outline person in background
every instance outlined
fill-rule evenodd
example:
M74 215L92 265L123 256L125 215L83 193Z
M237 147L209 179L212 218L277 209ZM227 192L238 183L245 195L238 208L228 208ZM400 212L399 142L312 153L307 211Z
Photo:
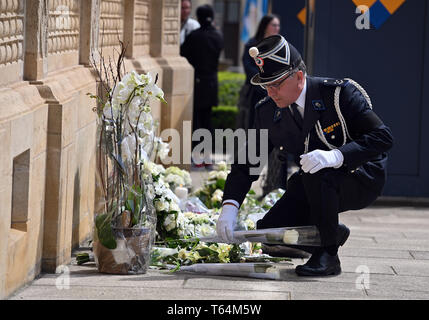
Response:
M199 22L194 19L190 18L191 8L192 10L192 4L191 0L182 0L181 3L181 21L180 40L180 44L181 46L184 42L186 38L192 31L197 29L201 27L200 26Z
M191 32L187 37L181 48L181 53L195 69L194 78L194 97L193 120L193 131L202 128L212 131L211 122L211 108L218 105L218 76L217 76L220 54L224 47L223 35L213 26L214 18L214 11L211 5L203 5L198 7L196 11L198 21L202 27ZM210 169L212 166L211 159L205 159L202 165ZM199 143L199 141L193 141L193 147Z

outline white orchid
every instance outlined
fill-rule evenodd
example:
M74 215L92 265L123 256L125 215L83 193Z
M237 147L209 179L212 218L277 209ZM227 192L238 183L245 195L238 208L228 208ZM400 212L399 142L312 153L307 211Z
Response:
M119 110L117 106L112 106L110 102L108 101L107 101L103 109L103 114L106 119L111 119L109 120L115 119L117 118L119 114Z
M157 85L153 83L150 83L144 87L144 94L148 96L150 98L156 98L163 102L165 102L164 97L164 93Z
M163 141L161 138L157 137L155 139L156 148L159 158L162 160L167 156L170 150L169 144L164 142Z
M133 135L128 135L123 139L121 143L121 147L122 159L125 161L130 161L135 158L136 142L135 136Z

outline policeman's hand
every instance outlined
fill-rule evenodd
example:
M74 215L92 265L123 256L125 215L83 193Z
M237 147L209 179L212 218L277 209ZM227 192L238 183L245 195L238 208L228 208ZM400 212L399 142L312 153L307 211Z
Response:
M236 225L236 220L238 212L238 208L233 205L229 204L224 204L220 215L217 222L216 227L218 236L226 243L230 243L234 241L233 231Z
M304 172L312 174L324 168L330 168L328 167L338 168L342 166L344 159L343 154L337 149L332 150L328 151L319 150L315 150L306 154L300 156L301 160L300 161L301 167Z

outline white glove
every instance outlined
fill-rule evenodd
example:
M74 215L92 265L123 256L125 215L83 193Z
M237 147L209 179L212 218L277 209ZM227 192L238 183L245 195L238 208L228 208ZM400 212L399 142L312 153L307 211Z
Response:
M234 241L233 232L237 222L236 221L238 213L238 208L231 204L224 204L220 215L217 222L216 227L218 236L226 243L230 243Z
M306 173L308 172L311 174L315 173L320 170L324 168L330 168L328 167L338 168L342 166L344 159L343 154L337 149L332 150L328 151L319 150L315 150L306 154L301 155L300 158L301 158L300 162L302 170Z

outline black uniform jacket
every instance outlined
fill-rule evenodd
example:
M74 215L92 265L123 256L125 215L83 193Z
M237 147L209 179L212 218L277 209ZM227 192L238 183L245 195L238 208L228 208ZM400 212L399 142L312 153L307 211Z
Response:
M362 186L373 189L376 194L380 194L384 185L386 177L387 151L392 147L393 139L390 129L385 125L370 107L361 92L352 84L346 80L311 77L307 76L307 87L303 126L301 131L287 108L278 108L273 100L267 96L255 106L255 128L258 133L260 129L268 129L268 152L279 147L280 155L288 153L294 155L296 164L299 166L300 155L304 154L304 141L310 132L308 152L318 149L325 150L330 150L321 140L316 133L315 126L318 120L327 141L341 151L344 157L343 165L338 169L354 175L362 182ZM258 180L258 175L249 175L249 169L252 165L247 160L247 164L233 164L226 182L223 200L233 199L241 204L250 188L253 181ZM334 106L334 93L337 86L341 86L340 100L340 109L352 140L348 138L345 144L342 126ZM258 136L256 150L260 148ZM280 119L275 115L281 113Z
M181 55L187 58L188 62L195 68L194 98L194 108L210 108L218 105L218 83L217 74L220 54L224 47L223 37L217 29L210 25L202 27L191 32L187 37L180 49Z

